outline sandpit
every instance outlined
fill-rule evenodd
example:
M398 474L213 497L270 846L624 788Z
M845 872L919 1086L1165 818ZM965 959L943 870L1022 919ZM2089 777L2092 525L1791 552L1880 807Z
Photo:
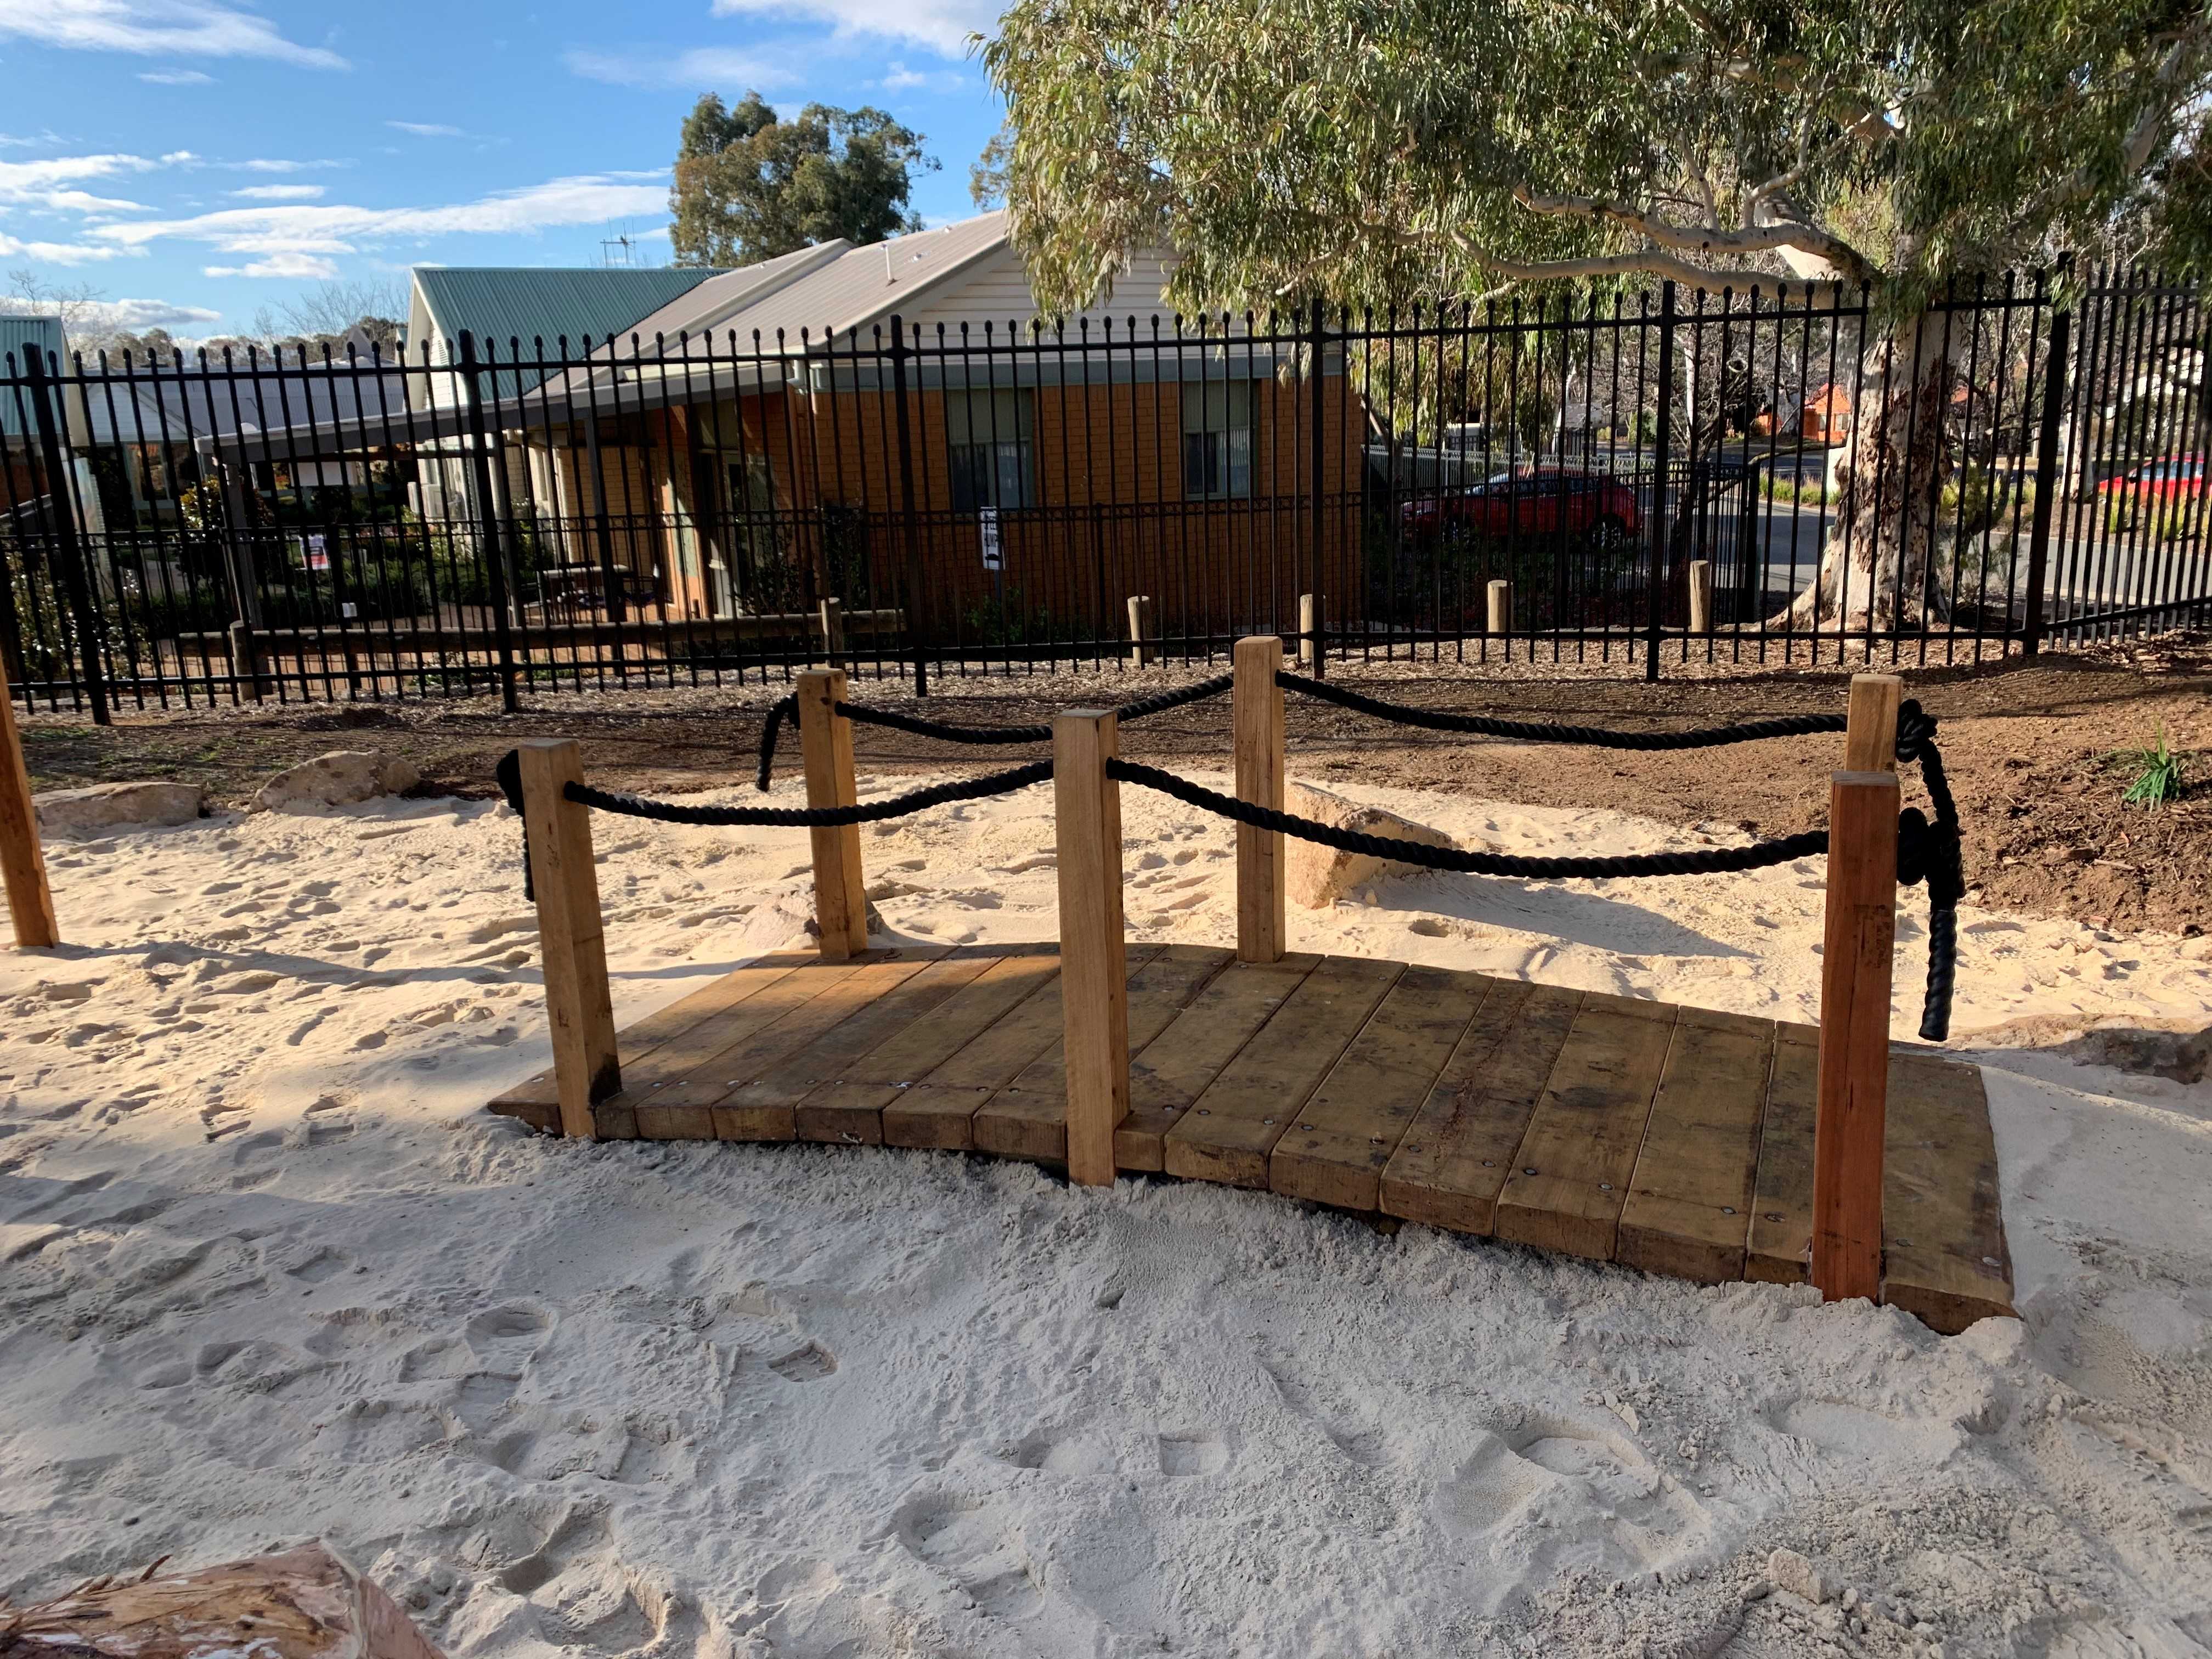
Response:
M321 818L216 818L52 848L63 951L0 958L0 1588L32 1594L163 1553L212 1560L320 1534L391 1588L449 1654L702 1656L1576 1653L2192 1653L2212 1636L2212 1088L2075 1063L2062 1045L2090 1027L2183 1030L2212 1023L2212 945L1965 909L1953 1049L1984 1063L2022 1315L1940 1339L1903 1314L1774 1285L1707 1289L1219 1188L1134 1179L1086 1193L1031 1167L884 1149L557 1143L483 1113L483 1100L549 1058L514 816L484 802L383 801ZM1373 955L1793 1020L1814 1013L1824 872L1812 860L1758 874L1628 884L1393 878L1291 921L1293 948ZM625 1023L800 933L806 911L806 833L605 824L599 831L617 1021ZM864 837L872 897L891 938L952 945L1054 936L1049 792L1042 790L896 823ZM1131 939L1232 942L1231 831L1133 791L1125 802ZM1530 809L1333 782L1331 787L1502 851L1625 853L1740 839L1598 812ZM1896 1036L1917 1025L1923 898L1902 908ZM1834 1598L1807 1597L1776 1548L1805 1555Z

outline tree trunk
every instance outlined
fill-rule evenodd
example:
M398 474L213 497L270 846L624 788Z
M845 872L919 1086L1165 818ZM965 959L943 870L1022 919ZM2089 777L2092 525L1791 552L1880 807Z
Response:
M1814 583L1767 625L1773 629L1865 633L1917 625L1943 613L1944 599L1936 557L1941 526L1940 491L1948 465L1945 423L1953 379L1948 352L1946 317L1925 313L1900 320L1868 350L1863 364L1864 401L1852 410L1851 434L1838 468L1830 532Z

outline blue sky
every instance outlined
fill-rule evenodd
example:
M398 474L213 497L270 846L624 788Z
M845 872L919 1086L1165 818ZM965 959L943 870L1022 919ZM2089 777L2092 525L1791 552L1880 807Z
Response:
M653 233L643 257L665 264L667 173L682 117L702 91L734 99L755 87L777 106L877 104L925 135L942 170L917 178L915 205L932 224L969 214L967 169L1000 121L996 100L963 41L996 15L993 0L392 0L345 7L223 0L0 0L0 271L30 270L39 283L101 289L107 308L87 321L198 336L246 327L257 309L332 278L404 279L409 264L599 264L601 240L623 228Z

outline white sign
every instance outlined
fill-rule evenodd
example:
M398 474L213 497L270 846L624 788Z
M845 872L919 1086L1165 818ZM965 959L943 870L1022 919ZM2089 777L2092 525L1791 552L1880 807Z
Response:
M1000 570L1003 563L998 511L994 507L985 506L978 510L981 560L984 570L995 572Z

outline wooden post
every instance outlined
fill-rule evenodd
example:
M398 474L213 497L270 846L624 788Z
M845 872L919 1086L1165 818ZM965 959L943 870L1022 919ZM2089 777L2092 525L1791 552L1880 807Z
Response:
M621 1079L605 953L604 932L588 808L565 799L565 787L583 779L580 746L572 739L537 739L518 744L530 863L538 909L541 953L562 1135L589 1138L596 1134L593 1105L620 1090Z
M1710 633L1712 626L1712 579L1711 561L1695 560L1688 564L1689 632L1693 635L1705 635Z
M1822 960L1811 1277L1826 1300L1880 1297L1882 1277L1884 1149L1896 903L1898 781L1893 767L1895 720L1899 687L1894 676L1865 675L1852 681L1846 769L1832 775L1826 923Z
M848 678L841 669L806 671L798 676L795 688L808 806L812 808L854 805L858 804L850 723L835 713L835 705L844 699ZM868 949L865 886L858 825L811 828L818 950L824 957L843 961Z
M1494 635L1503 635L1510 633L1511 611L1510 582L1503 579L1491 580L1487 586L1486 632Z
M1302 671L1316 678L1323 678L1325 660L1322 638L1322 620L1316 595L1308 593L1299 596L1299 617L1298 661Z
M1127 599L1127 625L1129 642L1127 661L1133 666L1150 666L1158 660L1158 651L1153 642L1157 638L1154 623L1153 599L1149 596L1133 596Z
M25 949L52 948L59 943L57 919L43 857L27 766L4 665L0 665L0 864L16 946Z
M823 659L830 666L842 668L845 665L847 651L845 620L841 599L829 598L820 602L817 624Z
M1275 678L1284 656L1279 637L1255 635L1236 640L1232 649L1234 750L1237 798L1279 811L1283 809L1285 777L1284 694ZM1271 963L1282 959L1286 944L1284 839L1281 834L1240 823L1237 826L1237 955L1243 962Z
M1129 1069L1119 788L1103 765L1117 753L1117 717L1112 711L1069 710L1054 721L1055 837L1057 848L1065 1069L1066 1082L1066 1127L1068 1178L1078 1184L1110 1185L1115 1178L1114 1135L1129 1105Z

